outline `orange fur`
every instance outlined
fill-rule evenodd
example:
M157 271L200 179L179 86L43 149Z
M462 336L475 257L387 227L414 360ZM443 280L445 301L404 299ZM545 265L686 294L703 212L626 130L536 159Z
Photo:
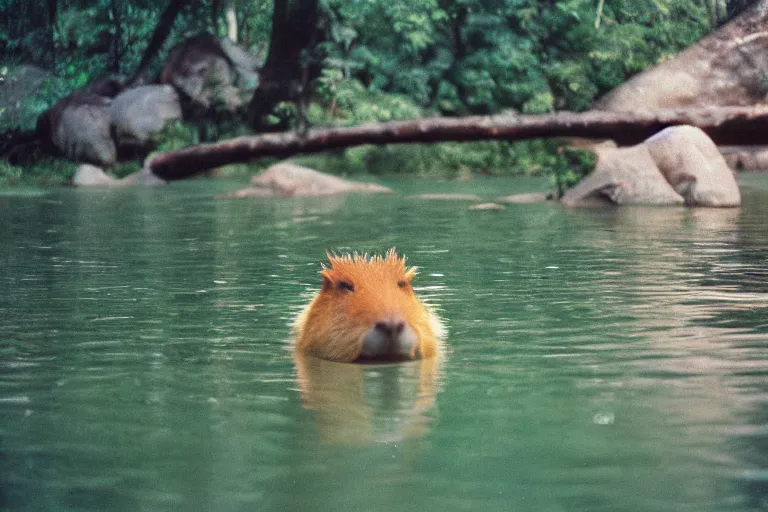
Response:
M404 258L398 256L394 249L390 249L384 257L355 254L340 256L333 254L328 255L330 267L323 267L321 273L323 280L322 288L308 306L296 320L295 327L297 337L295 350L300 353L334 361L353 362L360 356L364 335L381 319L395 315L403 319L416 332L417 342L409 355L411 359L434 357L438 350L442 327L437 316L426 307L414 293L411 282L416 272L415 267L406 267ZM345 284L351 285L354 290L344 289Z

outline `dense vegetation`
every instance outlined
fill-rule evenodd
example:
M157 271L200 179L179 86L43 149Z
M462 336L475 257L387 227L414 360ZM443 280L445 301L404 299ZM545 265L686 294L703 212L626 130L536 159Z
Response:
M672 56L743 7L744 1L695 0L321 0L319 20L324 36L307 58L317 65L308 116L314 125L343 124L414 118L426 115L459 115L513 111L536 114L557 110L586 110L594 100L635 73ZM196 0L159 2L146 0L48 0L44 3L25 0L0 0L0 80L22 65L35 65L50 73L35 91L27 91L19 105L0 104L0 131L32 130L37 116L62 96L108 72L128 76L136 71L159 20L170 3L181 7L165 46L149 67L156 73L171 45L203 30L221 36L229 34L252 53L265 60L269 48L273 2L264 0ZM375 172L406 172L450 176L462 173L539 173L570 165L570 158L557 152L554 141L532 141L513 144L496 142L391 148L355 148L333 157L333 167L350 173L363 168ZM7 181L17 181L24 172L0 163L0 175ZM290 117L292 105L280 105L274 114ZM303 0L282 0L291 4Z

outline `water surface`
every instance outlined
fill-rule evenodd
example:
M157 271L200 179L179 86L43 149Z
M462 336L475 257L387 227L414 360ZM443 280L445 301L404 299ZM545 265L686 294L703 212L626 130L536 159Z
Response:
M467 202L409 199L407 194L432 191L475 192L488 197L541 189L541 181L490 179L458 184L404 180L387 182L400 194L316 199L215 200L213 193L232 184L198 180L157 189L70 190L0 195L0 509L11 511L322 510L752 511L768 509L768 176L742 176L743 208L726 210L673 208L566 209L556 204L508 205L505 211L469 211ZM327 249L382 251L394 245L422 270L414 283L423 297L438 308L449 329L445 355L438 363L364 367L294 361L288 347L291 320L319 284L318 269Z

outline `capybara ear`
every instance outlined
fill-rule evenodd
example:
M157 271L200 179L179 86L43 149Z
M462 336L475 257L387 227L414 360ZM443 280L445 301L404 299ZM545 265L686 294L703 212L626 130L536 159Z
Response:
M331 280L327 274L326 271L322 271L321 274L321 287L323 291L327 291L331 289L333 285Z

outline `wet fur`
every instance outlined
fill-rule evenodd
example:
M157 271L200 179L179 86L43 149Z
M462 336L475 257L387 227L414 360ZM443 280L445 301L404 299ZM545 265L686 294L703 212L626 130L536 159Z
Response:
M381 319L394 315L402 317L416 333L418 341L410 355L411 359L435 357L439 348L439 341L443 335L443 328L437 316L424 305L414 293L411 282L416 273L416 267L407 267L404 258L397 255L394 249L390 249L384 257L355 254L341 256L333 254L328 255L330 266L321 270L322 288L295 322L296 341L295 350L299 353L333 361L354 362L360 356L363 336ZM354 287L354 292L339 287L340 282L349 283Z

